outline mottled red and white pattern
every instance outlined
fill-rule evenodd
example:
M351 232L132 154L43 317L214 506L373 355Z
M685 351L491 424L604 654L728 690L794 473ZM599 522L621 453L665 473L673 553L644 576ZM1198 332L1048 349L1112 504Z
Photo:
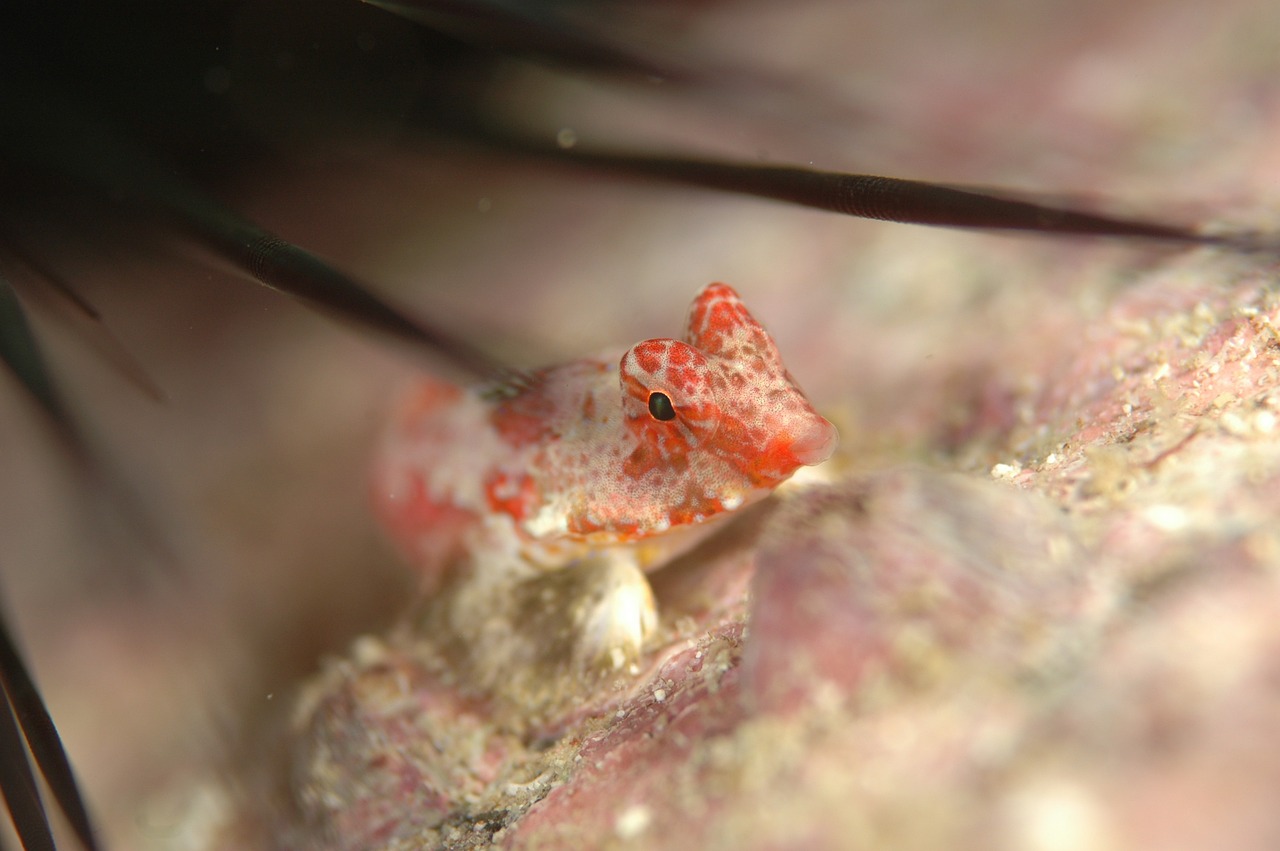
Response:
M740 507L768 493L802 466L820 463L833 452L837 430L815 411L784 367L773 341L729 286L720 283L708 285L693 301L683 339L643 340L619 356L590 358L545 368L503 384L463 390L429 381L414 392L394 427L375 471L375 502L395 537L428 571L465 551L475 557L475 548L505 548L543 566L558 566L593 546L632 542L700 522Z

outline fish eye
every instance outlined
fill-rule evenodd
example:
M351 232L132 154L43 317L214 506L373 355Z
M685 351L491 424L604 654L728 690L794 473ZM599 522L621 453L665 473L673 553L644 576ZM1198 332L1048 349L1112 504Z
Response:
M655 420L664 421L669 421L675 418L676 412L672 403L668 395L659 391L655 391L650 394L648 402L648 409L651 415Z

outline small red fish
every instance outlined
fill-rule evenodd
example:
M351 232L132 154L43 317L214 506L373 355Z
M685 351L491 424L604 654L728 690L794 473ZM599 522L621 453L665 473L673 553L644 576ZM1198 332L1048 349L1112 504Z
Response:
M375 470L374 489L378 514L427 575L435 574L452 559L465 558L478 571L558 568L601 548L625 559L633 544L702 522L762 498L802 466L818 464L831 456L838 438L834 426L816 412L787 371L771 338L729 286L718 283L707 286L693 301L682 339L659 338L638 343L620 355L593 357L544 368L505 383L464 389L427 381L415 391L395 423Z

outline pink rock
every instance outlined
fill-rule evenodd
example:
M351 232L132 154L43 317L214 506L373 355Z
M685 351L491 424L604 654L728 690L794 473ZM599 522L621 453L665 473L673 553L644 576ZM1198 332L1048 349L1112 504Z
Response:
M757 710L788 713L823 698L852 699L872 685L919 686L935 683L957 667L982 667L999 676L1016 676L1052 663L1069 648L1071 635L1087 627L1085 581L1080 549L1062 516L1037 496L991 482L927 471L900 471L874 475L797 496L774 518L758 559L750 635L743 662L747 699Z

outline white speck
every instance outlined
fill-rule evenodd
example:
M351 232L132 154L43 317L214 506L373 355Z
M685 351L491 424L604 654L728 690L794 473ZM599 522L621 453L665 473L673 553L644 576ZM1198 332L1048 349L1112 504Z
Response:
M558 511L554 505L549 505L543 507L536 515L525 522L524 527L527 532L535 538L552 537L567 531L567 518L563 513Z
M1165 504L1150 506L1143 512L1145 519L1153 526L1162 531L1169 532L1175 532L1184 529L1188 524L1188 516L1186 510L1178 506Z
M1010 829L1010 846L1035 851L1070 851L1081 848L1107 849L1116 847L1113 829L1106 816L1106 812L1093 795L1073 784L1056 780L1042 780L1013 794L1005 803L1005 813Z
M1021 472L1021 467L1017 464L1011 464L997 463L991 469L990 474L994 479L1001 480L1008 480L1013 478Z
M820 465L815 467L802 467L795 472L791 478L782 483L782 488L793 489L831 483L834 478L826 466ZM755 500L768 494L766 492L756 491L749 494L743 501Z
M387 652L385 645L375 637L368 635L357 637L352 647L352 656L359 665L366 667L380 663L385 659Z
M731 511L735 510L743 504L743 497L739 493L722 499L721 502L723 508L727 511Z
M512 782L506 784L504 791L507 795L512 797L533 792L535 793L548 785L550 774L547 770L524 783Z
M1274 431L1277 423L1276 415L1272 412L1267 410L1263 410L1256 413L1254 417L1254 427L1259 433L1268 434Z
M667 696L666 690L660 688L653 691L653 698L656 703L664 703Z
M637 838L647 830L652 822L652 813L648 806L641 804L636 804L628 807L616 816L614 824L615 835L620 839L627 840Z
M1235 412L1226 412L1221 415L1220 420L1220 425L1230 434L1237 437L1247 435L1248 429L1243 418Z
M626 718L626 711L623 709L618 709L615 713L615 719L620 720Z

